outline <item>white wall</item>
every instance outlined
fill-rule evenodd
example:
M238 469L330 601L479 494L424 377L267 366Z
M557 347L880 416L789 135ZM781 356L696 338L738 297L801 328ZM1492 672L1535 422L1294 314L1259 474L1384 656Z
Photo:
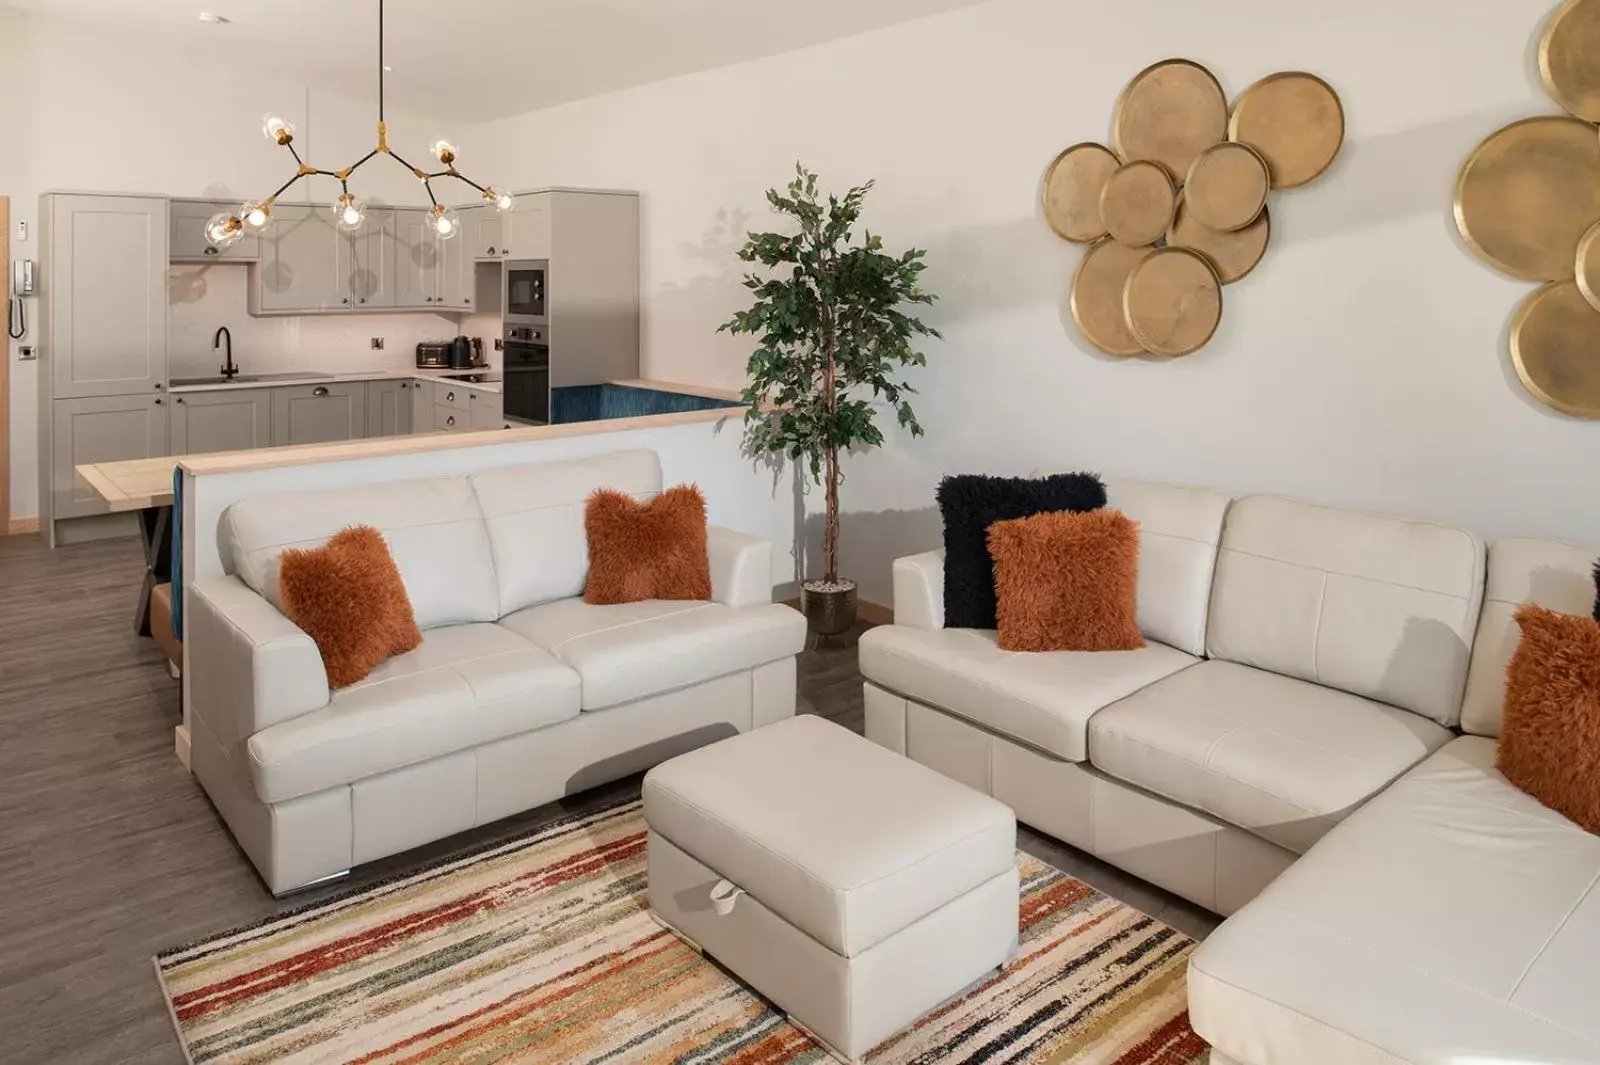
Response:
M1454 173L1475 143L1509 119L1554 109L1537 84L1533 45L1552 0L1458 0L1454 3L1121 0L1094 4L1002 0L814 48L479 126L463 133L490 171L518 186L560 184L639 188L644 195L645 376L736 387L746 346L712 331L745 297L733 252L744 230L773 223L761 195L802 159L836 186L876 177L867 220L895 247L929 248L928 286L943 298L930 317L947 339L929 346L917 409L930 435L847 463L844 561L871 600L888 601L890 557L938 542L931 495L940 474L962 471L1025 472L1039 464L1067 463L1124 475L1294 494L1325 502L1461 522L1484 534L1600 535L1600 427L1544 409L1518 385L1506 354L1506 321L1529 288L1485 268L1461 246L1449 214ZM1066 288L1081 251L1052 237L1037 211L1038 179L1056 151L1079 140L1105 139L1117 92L1145 64L1176 54L1207 63L1232 95L1276 69L1317 71L1343 94L1349 139L1339 163L1314 186L1274 197L1274 244L1253 276L1226 289L1223 327L1204 351L1180 362L1116 361L1090 352L1069 322Z
M297 124L297 145L311 162L330 168L348 164L369 151L375 139L375 100L341 98L270 74L271 55L221 55L209 65L116 38L68 22L0 8L0 192L11 198L13 221L24 220L35 228L39 193L49 189L149 192L244 199L268 194L292 174L292 161L259 133L262 114L275 110ZM12 381L10 449L13 517L37 514L37 363L17 362L15 342L7 345ZM360 192L376 203L419 204L424 200L416 180L400 166L375 158L357 176ZM425 158L428 141L440 132L435 123L407 118L391 99L388 118L394 147L414 161ZM36 239L17 244L13 230L12 256L42 259ZM329 179L314 180L312 198L331 200L338 187ZM30 344L39 343L38 300L29 301ZM426 315L429 334L443 319ZM365 53L357 49L351 61L364 61ZM301 186L284 200L301 199Z

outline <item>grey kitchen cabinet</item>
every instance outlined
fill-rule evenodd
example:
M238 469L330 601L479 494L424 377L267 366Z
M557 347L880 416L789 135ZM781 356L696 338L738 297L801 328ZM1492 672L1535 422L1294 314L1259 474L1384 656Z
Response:
M472 429L498 429L507 427L508 423L504 421L502 395L495 393L474 389L469 391L469 419Z
M363 438L366 434L366 382L335 382L272 388L272 444L276 446L333 442Z
M424 433L433 431L433 382L422 380L410 380L411 426L411 432Z
M261 237L260 261L253 270L250 311L254 314L297 313L349 309L347 275L341 274L340 265L352 261L342 234L337 229L327 208L279 204L273 208L273 220Z
M172 454L183 455L247 450L271 446L272 394L268 388L254 388L181 393L170 397L170 449Z
M463 233L448 241L441 241L439 284L436 302L447 310L459 313L471 310L476 261L470 253L471 249Z
M413 386L419 383L408 380L377 380L366 382L366 405L365 429L367 437L407 435L413 431Z
M173 262L246 262L259 260L260 254L260 236L255 233L247 233L233 246L223 249L212 246L205 238L205 225L212 216L223 211L236 212L241 205L236 201L172 199L170 212L169 260Z
M470 257L477 261L499 261L508 257L508 247L504 237L505 233L504 214L490 207L475 207L460 212L464 223L464 234L469 246Z
M433 426L435 430L454 431L468 431L471 427L470 414L466 411L443 405L435 405Z
M439 279L441 271L441 245L428 223L427 211L402 209L394 212L394 225L396 263L395 307L433 309L441 292Z
M168 408L163 395L138 395L90 398L58 399L51 404L52 437L50 486L52 519L72 518L105 513L104 504L93 491L77 483L75 467L82 464L158 457L168 454Z
M168 204L166 197L62 194L50 194L40 206L44 225L41 243L47 262L43 347L50 369L53 399L137 395L149 395L164 387L167 376L167 278L169 237Z
M552 249L552 194L547 192L519 197L509 214L501 215L504 231L501 236L502 257L521 259L550 259Z
M434 403L439 406L448 407L463 413L470 412L469 397L471 390L464 384L440 381L433 383Z
M370 211L364 226L352 233L338 232L338 259L336 271L344 289L340 297L340 309L391 308L396 306L397 248L394 229L396 212L376 209Z

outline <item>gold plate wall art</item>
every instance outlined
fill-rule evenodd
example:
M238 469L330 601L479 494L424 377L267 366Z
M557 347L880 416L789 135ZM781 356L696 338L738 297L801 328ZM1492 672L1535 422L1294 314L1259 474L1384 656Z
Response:
M1228 138L1254 147L1268 163L1274 189L1294 188L1314 180L1332 164L1343 144L1345 128L1344 114L1338 94L1321 78L1305 72L1279 72L1257 82L1243 92L1235 103L1228 127Z
M1147 160L1136 160L1122 166L1107 180L1101 194L1100 215L1107 232L1117 242L1130 247L1141 247L1155 244L1172 224L1176 201L1176 193L1171 178L1161 165Z
M1146 351L1156 355L1183 356L1199 349L1213 336L1220 322L1222 303L1220 281L1202 255L1186 249L1169 247L1150 252L1137 264L1129 276L1123 293L1123 308L1130 333Z
M1221 284L1229 285L1248 275L1263 258L1269 243L1271 228L1269 211L1264 207L1250 225L1232 232L1219 232L1195 220L1189 210L1187 191L1180 199L1174 224L1168 235L1168 246L1190 249L1203 255L1215 271Z
M1195 222L1224 233L1240 230L1254 222L1264 209L1271 186L1271 177L1265 160L1249 145L1229 141L1214 145L1206 149L1197 157L1187 173L1184 183L1184 199Z
M1198 153L1227 137L1227 99L1218 80L1205 68L1189 60L1171 59L1151 65L1134 77L1118 98L1113 117L1113 146L1124 160L1150 159L1165 167L1174 181L1182 180Z
M1581 293L1590 305L1600 312L1600 221L1586 232L1578 245L1575 262L1575 279Z
M1086 253L1073 278L1070 301L1072 315L1081 333L1094 347L1109 355L1128 356L1143 354L1144 349L1130 331L1124 315L1123 298L1128 276L1149 251L1143 248L1129 248L1108 239L1096 244Z
M1590 305L1573 281L1548 284L1527 298L1516 312L1511 325L1511 355L1520 380L1533 395L1548 406L1579 417L1600 418L1600 315Z
M1600 136L1593 125L1564 115L1524 119L1492 134L1471 154L1460 172L1455 192L1455 216L1463 239L1480 258L1514 277L1536 281L1556 281L1574 278L1576 246L1593 223L1600 218Z
M1546 26L1539 48L1539 62L1541 77L1550 96L1571 114L1591 122L1600 122L1600 3L1595 0L1568 0L1552 16Z
M1108 179L1122 164L1116 155L1100 144L1085 142L1070 147L1058 155L1046 172L1042 194L1044 215L1051 228L1062 238L1075 243L1090 243L1107 235L1100 213L1101 194Z

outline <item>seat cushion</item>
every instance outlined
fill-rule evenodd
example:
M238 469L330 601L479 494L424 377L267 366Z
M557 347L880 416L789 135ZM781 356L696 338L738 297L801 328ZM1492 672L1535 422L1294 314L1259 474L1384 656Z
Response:
M582 678L582 710L599 710L747 670L800 653L807 628L801 614L782 604L763 604L737 608L709 602L648 600L636 603L596 606L573 598L524 609L504 618L500 624L550 652Z
M1088 724L1090 761L1100 771L1233 824L1301 854L1332 827L1397 776L1448 741L1451 733L1424 717L1335 690L1229 662L1207 661L1147 688L1096 715Z
M1189 962L1189 1006L1195 1031L1229 1057L1250 1065L1336 1065L1393 1061L1430 1065L1600 1062L1600 1010L1595 1010L1600 974L1600 840L1513 788L1493 768L1496 747L1490 739L1464 736L1432 755L1342 824L1202 944Z
M365 679L335 693L327 707L257 732L248 743L256 792L263 802L279 802L577 717L580 706L580 677L547 651L499 625L482 623L425 630L421 647L380 664Z
M999 650L994 630L960 629L931 630L893 625L871 628L859 641L860 669L867 680L1073 762L1088 758L1087 727L1092 714L1162 678L1194 665L1199 659L1154 641L1137 651L1013 653Z
M1015 866L1016 818L1005 805L823 719L803 714L659 764L647 774L643 787L644 814L651 828L837 954L855 955Z

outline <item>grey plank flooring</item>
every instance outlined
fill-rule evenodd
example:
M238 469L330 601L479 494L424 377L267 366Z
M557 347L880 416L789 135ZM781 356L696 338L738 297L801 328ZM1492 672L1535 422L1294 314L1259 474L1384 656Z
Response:
M180 718L177 688L154 645L132 633L132 613L142 567L136 541L119 540L46 551L36 537L0 537L0 1034L0 1062L169 1063L183 1060L150 966L153 953L392 875L463 849L524 833L560 816L638 794L637 777L364 868L342 883L280 903L268 894L201 791L173 756L173 728ZM1218 919L1042 835L1022 830L1024 849L1194 936L1205 935ZM800 691L807 707L860 732L863 710L853 634L804 653L800 665Z

